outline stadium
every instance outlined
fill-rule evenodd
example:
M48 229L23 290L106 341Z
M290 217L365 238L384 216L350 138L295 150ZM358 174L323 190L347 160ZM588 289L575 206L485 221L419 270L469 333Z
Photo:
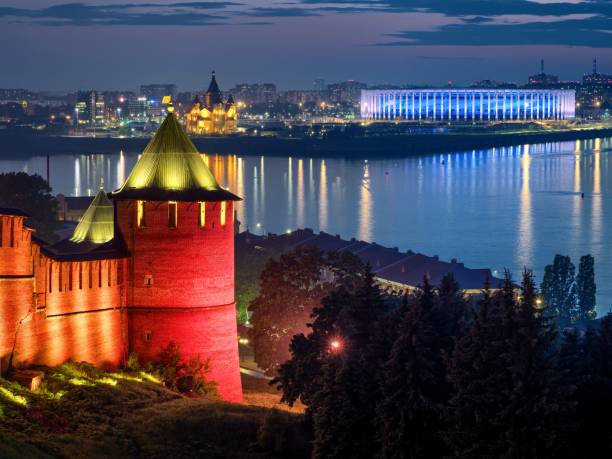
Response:
M479 122L500 121L563 120L573 119L575 115L575 90L479 89L404 89L400 90L361 90L361 118L365 120L453 121Z

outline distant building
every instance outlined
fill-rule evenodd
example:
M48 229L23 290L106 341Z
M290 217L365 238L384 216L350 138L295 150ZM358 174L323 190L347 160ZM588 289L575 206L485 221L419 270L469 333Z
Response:
M175 84L149 84L140 86L140 95L146 98L147 107L147 111L150 116L161 116L163 109L162 102L168 95L173 102L175 100L177 93L177 88Z
M321 78L318 78L314 80L313 85L315 91L325 91L326 87L325 86L325 80Z
M104 124L106 114L104 98L103 94L92 90L93 91L78 91L75 106L75 122L78 124L86 124L91 126Z
M582 112L587 112L596 115L603 107L612 103L612 76L598 72L596 59L594 60L592 73L583 75L582 84L578 93L577 98Z
M261 104L271 105L275 103L278 97L276 85L272 83L252 84L243 83L237 85L228 91L235 101L243 103L246 105Z
M528 85L531 87L551 87L559 84L559 78L558 76L545 73L544 68L544 61L542 58L541 63L540 73L528 76Z
M573 119L575 115L575 94L574 90L476 89L408 89L406 90L362 90L361 95L361 118L371 120L403 120L460 121L541 120L545 119L556 120Z
M328 85L328 89L330 102L341 103L357 103L359 102L362 90L367 88L366 84L351 80L347 81Z
M231 93L225 102L216 80L215 72L213 70L211 81L207 91L203 96L201 101L197 95L191 108L185 115L185 124L187 133L199 135L223 135L231 133L235 130L237 118L237 108Z

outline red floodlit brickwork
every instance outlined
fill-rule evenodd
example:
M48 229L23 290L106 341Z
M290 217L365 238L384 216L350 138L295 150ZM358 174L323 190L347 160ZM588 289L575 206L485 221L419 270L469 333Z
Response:
M127 260L59 261L42 254L39 245L32 242L32 230L24 227L24 217L0 215L0 371L10 362L17 367L33 364L58 365L68 360L85 361L104 367L114 367L125 361L128 351L135 351L143 361L156 356L170 341L178 344L185 359L198 355L204 360L210 359L209 379L217 382L221 397L231 401L242 401L237 340L234 289L234 244L233 201L225 202L195 203L145 202L140 226L136 201L116 201L118 226L131 255Z
M56 262L40 254L40 247L31 240L32 230L24 226L23 217L0 215L1 227L0 256L0 366L3 370L10 361L16 367L33 364L58 365L68 360L87 361L100 366L117 366L126 355L122 329L128 320L122 319L119 276L120 268L126 260L106 260L90 262ZM91 266L94 282L91 289L87 283L79 289L79 270L83 269L83 280L86 281Z
M239 373L234 292L233 202L206 202L203 214L199 202L177 202L175 219L173 215L174 209L168 202L145 202L140 221L136 201L116 201L118 225L131 254L127 270L127 303L129 320L130 348L144 358L154 355L171 341L178 343L182 354L187 357L199 354L202 359L210 359L211 367L210 378L218 383L220 393L226 400L241 401L242 395ZM225 222L221 215L225 205Z

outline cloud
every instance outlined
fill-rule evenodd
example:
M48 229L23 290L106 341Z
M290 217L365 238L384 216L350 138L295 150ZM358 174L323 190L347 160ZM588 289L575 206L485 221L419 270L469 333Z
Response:
M545 44L612 48L612 0L346 0L251 0L196 2L185 1L170 3L104 3L110 0L98 0L102 4L66 3L35 9L16 7L0 7L0 21L24 22L58 26L87 26L91 25L110 26L122 25L137 26L193 26L235 24L250 25L268 25L281 22L286 18L317 17L341 14L364 16L363 23L367 24L367 14L389 14L389 34L373 45L388 46L468 45L472 46L501 45ZM447 22L423 31L423 24L414 18L414 14L435 16ZM361 35L356 32L356 42Z
M88 5L80 3L72 3L60 4L38 9L31 9L8 7L0 7L0 18L16 21L27 21L45 25L76 25L80 26L91 25L137 25L141 26L152 25L185 25L185 26L223 23L228 17L218 13L212 14L204 11L219 11L231 6L241 5L239 3L214 1L215 2L187 2L163 4L145 3L120 3L104 5Z
M505 23L479 22L466 21L459 24L449 24L432 31L406 31L387 35L399 40L377 44L381 46L420 46L443 45L466 46L519 45L552 45L583 46L595 48L612 48L612 35L606 32L611 28L610 19L598 16L585 19L571 19L552 22Z

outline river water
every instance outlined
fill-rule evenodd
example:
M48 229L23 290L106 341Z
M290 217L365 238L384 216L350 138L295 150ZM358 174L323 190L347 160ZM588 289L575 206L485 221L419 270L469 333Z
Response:
M204 155L219 182L245 199L237 206L238 219L253 232L280 232L306 227L341 235L439 256L444 259L456 258L470 267L490 267L500 275L506 267L518 278L523 267L532 268L540 280L544 266L558 253L570 255L577 267L580 256L589 253L595 257L599 313L607 312L612 304L612 227L612 138L542 144L387 160L316 159L305 157L230 156ZM69 195L95 194L103 176L108 190L117 188L127 176L139 155L119 153L104 155L60 155L51 157L50 174L54 192ZM0 160L0 172L13 171L46 174L46 160L43 156L20 160Z

